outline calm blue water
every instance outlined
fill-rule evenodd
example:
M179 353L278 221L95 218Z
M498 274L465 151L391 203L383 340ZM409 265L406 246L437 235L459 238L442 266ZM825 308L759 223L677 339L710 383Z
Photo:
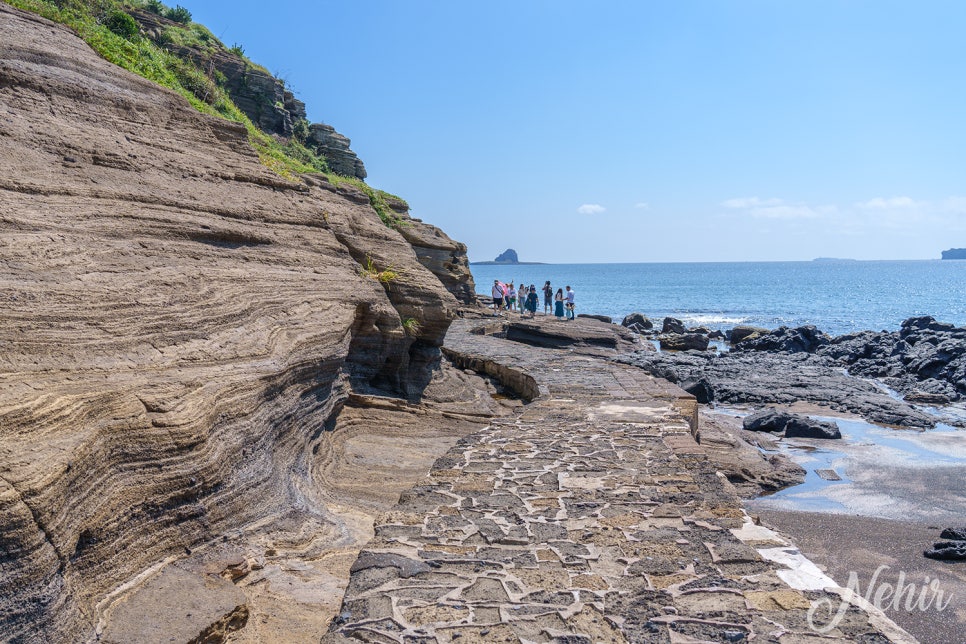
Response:
M570 284L576 293L577 312L609 315L619 322L627 313L639 311L654 319L669 316L680 318L688 324L727 330L737 324L750 324L768 328L814 324L823 331L836 335L859 330L896 330L905 318L928 314L940 320L966 326L966 261L921 260L917 261L848 261L709 263L569 264L501 266L471 265L478 292L488 297L493 280L534 283L539 289L548 278L555 289Z

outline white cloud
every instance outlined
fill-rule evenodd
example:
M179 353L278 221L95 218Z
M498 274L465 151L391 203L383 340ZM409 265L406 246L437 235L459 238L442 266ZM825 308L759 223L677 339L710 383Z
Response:
M856 204L857 207L869 209L886 209L907 208L919 205L913 199L904 196L887 198L877 197L865 202Z
M601 205L597 204L583 204L577 208L577 212L581 214L588 215L599 214L605 212L606 208Z
M763 219L783 219L787 220L800 219L813 219L837 211L836 206L827 206L813 207L803 203L792 203L776 198L763 199L756 197L744 197L725 200L721 205L726 208L733 210L741 210L750 216Z
M648 210L650 206L647 202L639 202L634 205L634 208L642 210Z
M756 208L750 209L750 214L755 217L773 219L811 219L820 217L825 213L835 209L828 207L813 208L804 204L783 204L765 207Z
M724 201L721 205L729 209L746 209L760 207L778 206L783 204L783 200L779 199L761 199L757 197L743 197L741 198L735 198Z

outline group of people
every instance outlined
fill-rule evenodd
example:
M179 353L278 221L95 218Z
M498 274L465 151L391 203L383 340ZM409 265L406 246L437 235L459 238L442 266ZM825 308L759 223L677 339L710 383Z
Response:
M518 290L513 282L505 283L495 279L492 289L493 307L493 316L500 315L502 311L517 312L524 316L531 318L535 317L540 298L534 283L527 286L522 281ZM540 290L543 295L544 312L547 316L552 308L555 317L573 320L575 316L575 294L570 285L566 286L566 292L559 288L554 292L549 279Z

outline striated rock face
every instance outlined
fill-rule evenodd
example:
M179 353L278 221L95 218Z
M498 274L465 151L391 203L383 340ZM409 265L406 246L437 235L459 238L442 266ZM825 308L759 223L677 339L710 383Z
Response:
M342 175L365 179L367 175L363 162L350 149L350 139L335 131L334 127L324 124L316 123L309 126L309 135L306 141L307 145L315 149L326 157L330 170Z
M399 232L413 248L420 263L433 273L451 294L461 303L468 306L476 306L475 284L469 266L465 244L453 240L436 227L409 216L409 205L401 200L391 199L386 202L401 219L402 223L398 228Z
M419 397L440 369L440 345L458 302L424 265L406 238L383 225L363 194L315 181L310 185L285 181L260 165L241 126L197 113L180 97L99 59L69 30L0 3L0 405L0 625L5 637L20 641L77 641L89 639L112 615L111 606L148 571L177 558L271 528L274 540L313 551L353 541L319 489L330 431L351 392ZM227 631L248 617L229 592L218 600L228 611L211 623ZM362 274L367 259L381 269L392 264L399 274L385 283ZM248 574L229 552L225 576Z

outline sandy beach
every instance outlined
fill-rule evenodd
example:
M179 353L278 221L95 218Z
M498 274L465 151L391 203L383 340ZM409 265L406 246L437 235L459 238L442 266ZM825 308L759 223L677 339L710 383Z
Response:
M755 509L753 502L748 511L760 517L763 523L790 537L808 557L841 585L846 586L852 572L857 576L860 594L872 601L878 591L883 600L877 604L893 620L924 644L962 644L966 630L966 565L962 562L942 562L923 557L922 550L938 538L942 526L850 515L762 509ZM886 583L895 588L901 572L907 587L913 586L917 600L928 581L936 580L945 609L937 610L938 593L927 591L925 597L932 600L927 609L921 610L917 607L910 611L904 609L905 596L896 611ZM875 572L881 566L889 566L876 577Z

